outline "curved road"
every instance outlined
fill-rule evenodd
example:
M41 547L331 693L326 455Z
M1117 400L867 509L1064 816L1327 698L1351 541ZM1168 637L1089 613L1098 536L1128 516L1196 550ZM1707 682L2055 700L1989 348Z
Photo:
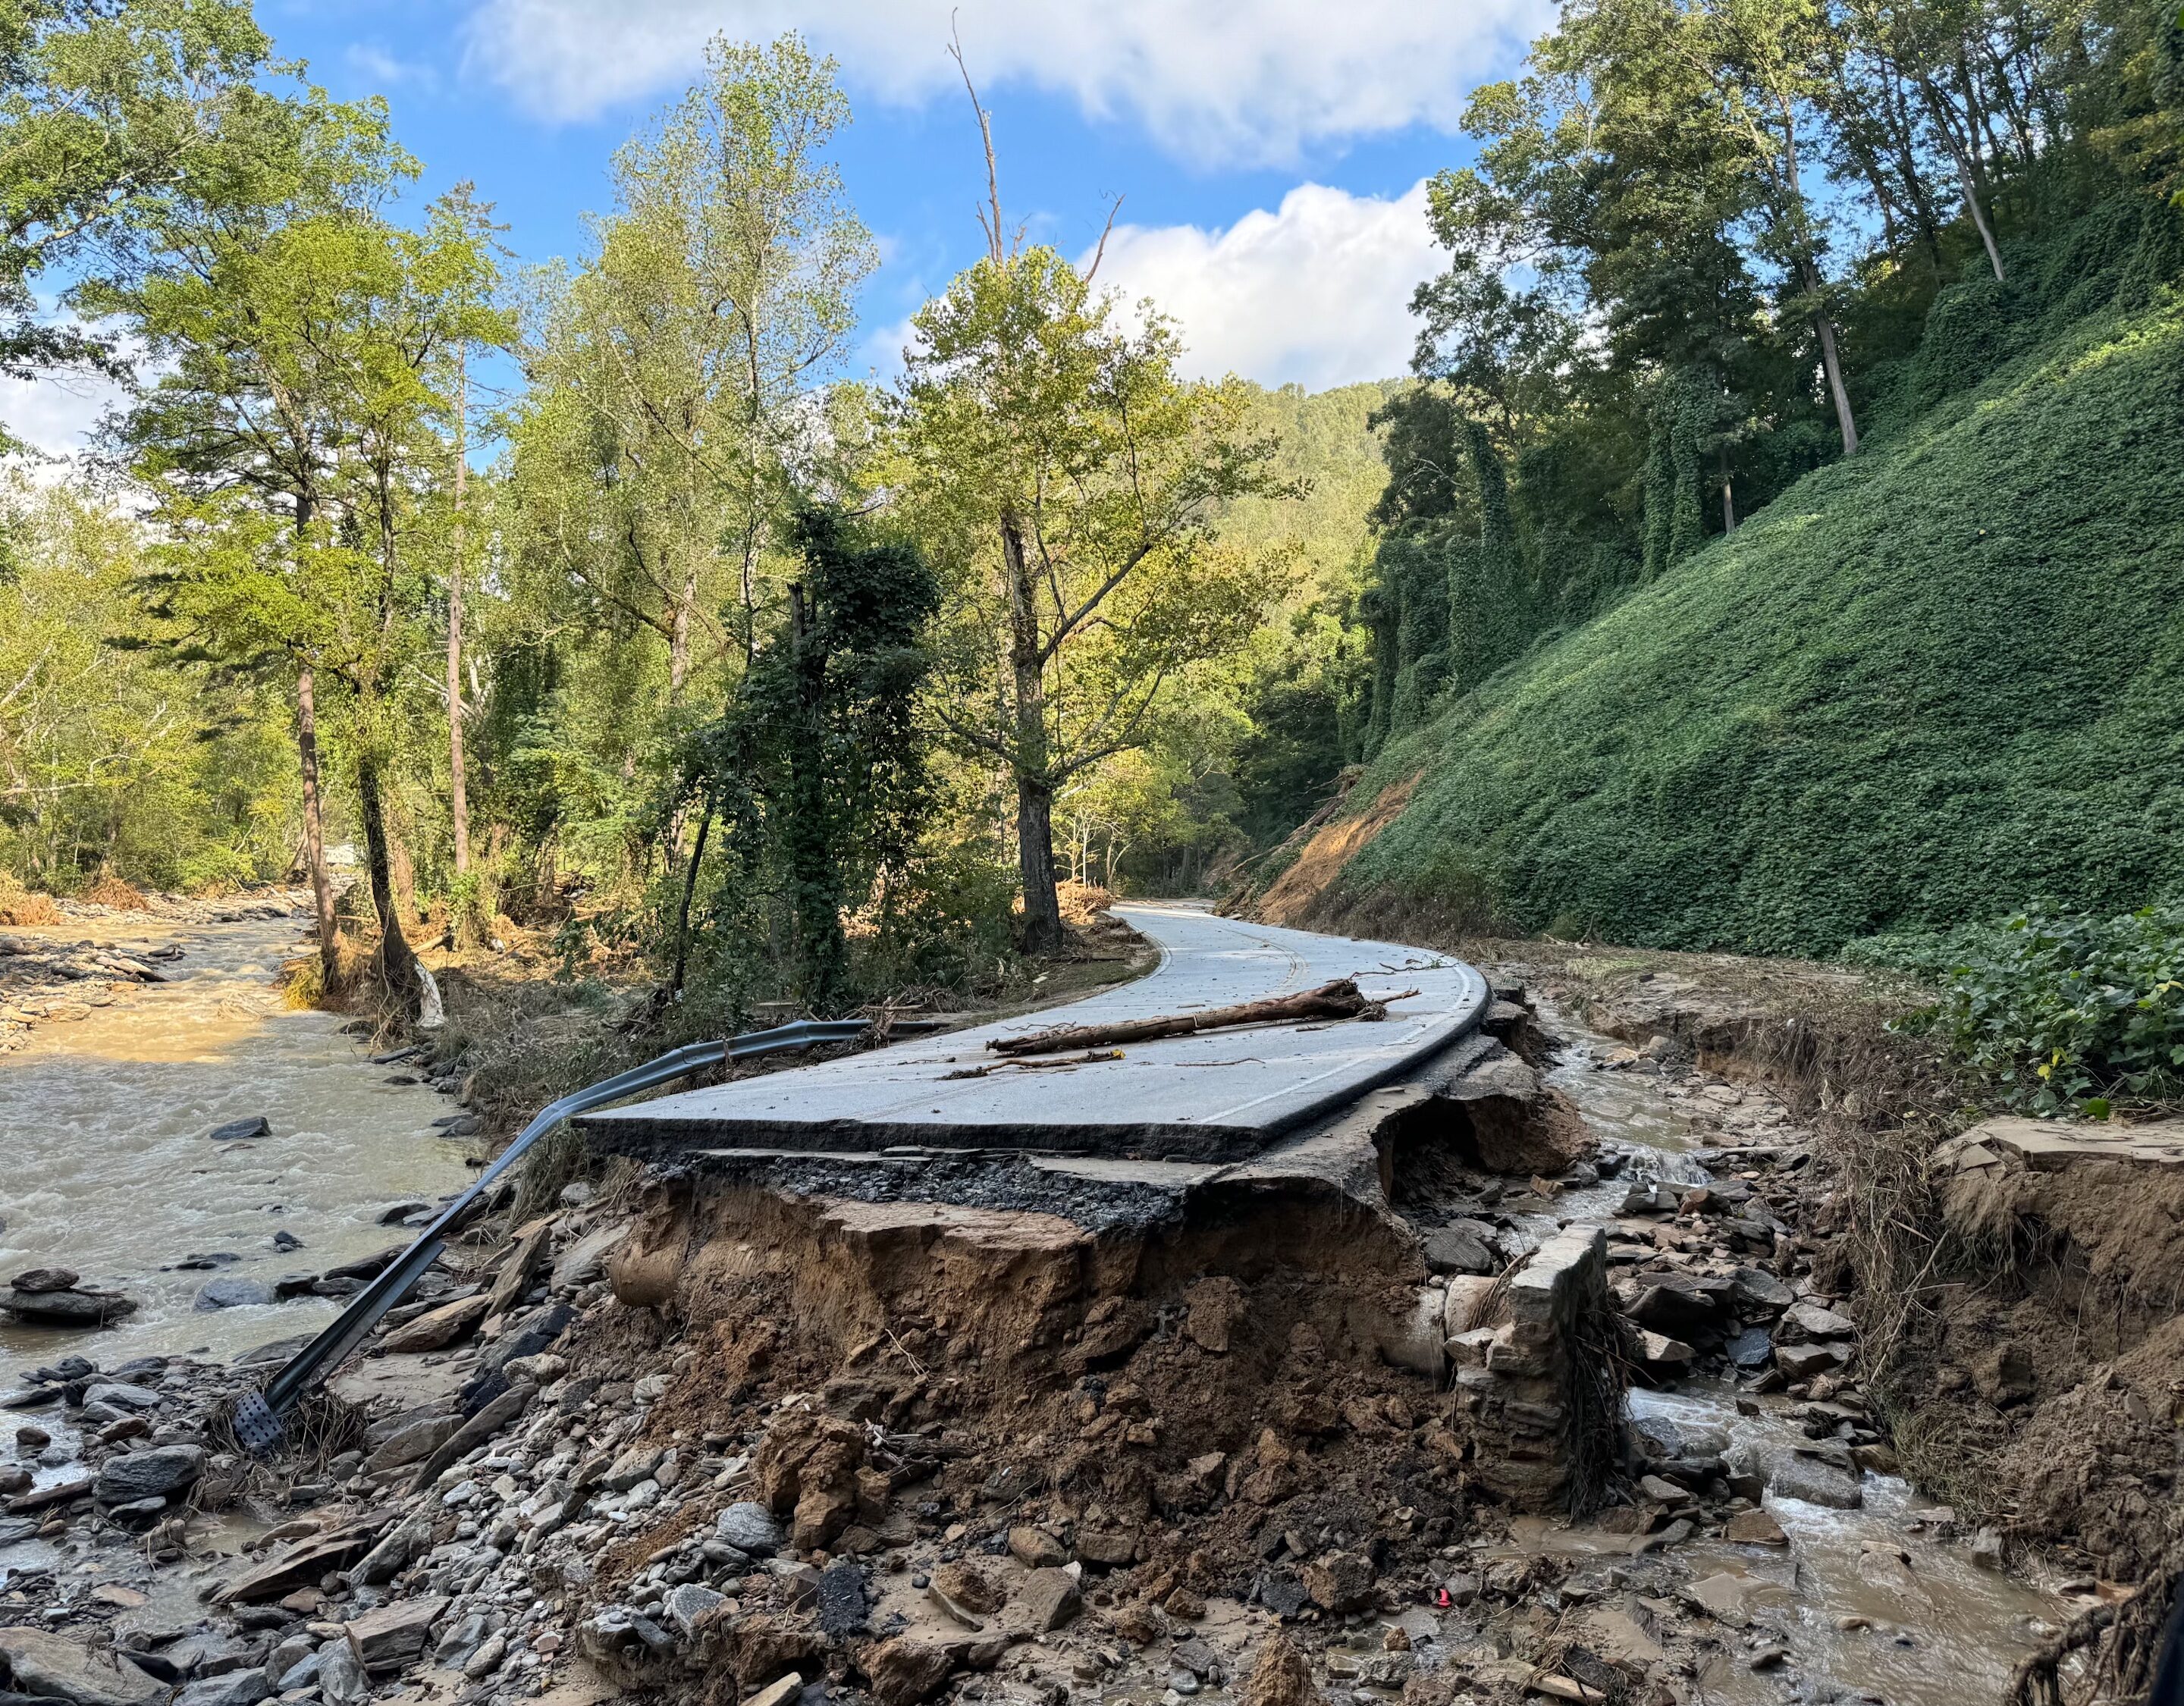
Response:
M697 1143L805 1151L870 1151L895 1145L1129 1153L1194 1161L1240 1159L1278 1136L1338 1110L1475 1028L1490 996L1484 978L1464 962L1412 948L1257 924L1178 905L1138 904L1115 911L1162 950L1162 963L1146 977L1063 1007L585 1117L580 1123L620 1148ZM1130 1045L1114 1060L1040 1068L1005 1062L983 1048L989 1037L1190 1012L1306 990L1339 978L1355 977L1368 996L1417 991L1390 1006L1385 1021L1267 1025Z

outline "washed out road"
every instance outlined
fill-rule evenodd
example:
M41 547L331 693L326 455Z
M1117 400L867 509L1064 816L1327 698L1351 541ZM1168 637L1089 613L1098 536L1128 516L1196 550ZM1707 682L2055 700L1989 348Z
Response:
M870 1151L893 1146L1133 1152L1190 1161L1236 1159L1351 1102L1455 1041L1477 1024L1490 997L1484 978L1462 962L1413 948L1253 923L1176 904L1137 904L1114 909L1162 953L1152 973L1076 1003L785 1073L775 1073L591 1115L578 1123L619 1147L631 1139L804 1151ZM1039 1065L1006 1060L984 1048L988 1039L1190 1012L1306 990L1342 977L1354 978L1368 998L1400 995L1384 1018L1256 1025L1125 1045L1117 1058Z

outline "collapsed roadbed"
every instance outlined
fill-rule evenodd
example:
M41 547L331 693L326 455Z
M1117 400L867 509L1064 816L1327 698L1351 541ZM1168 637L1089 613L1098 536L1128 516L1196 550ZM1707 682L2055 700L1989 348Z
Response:
M1769 1700L1794 1682L1939 1706L2031 1646L2044 1601L1987 1570L1947 1512L1908 1511L1885 1433L1860 1387L1855 1334L1816 1280L1830 1253L1813 1235L1817 1151L1777 1101L1697 1068L1674 1044L1640 1050L1581 1037L1505 977L1467 1030L1239 1154L1181 1161L1120 1143L1089 1154L1034 1142L811 1150L595 1123L604 1169L546 1213L453 1246L297 1433L302 1453L269 1469L241 1458L220 1428L238 1376L177 1360L119 1397L87 1364L55 1369L16 1399L75 1424L80 1473L20 1514L48 1559L0 1583L16 1686L76 1655L107 1698L198 1706L360 1706L376 1693L485 1705L537 1696L916 1706L943 1695L1029 1705L1236 1698L1246 1706L1309 1706L1326 1692L1381 1706L1488 1700ZM1634 1141L1607 1116L1625 1087L1632 1104L1697 1106L1681 1150ZM1926 1595L1959 1647L1911 1638L1894 1620ZM288 1519L268 1532L191 1514L271 1506ZM1223 1061L1276 1051L1250 1031L1223 1037ZM164 1581L184 1570L206 1603L179 1607ZM1060 1099L1085 1074L1065 1069L1036 1080Z

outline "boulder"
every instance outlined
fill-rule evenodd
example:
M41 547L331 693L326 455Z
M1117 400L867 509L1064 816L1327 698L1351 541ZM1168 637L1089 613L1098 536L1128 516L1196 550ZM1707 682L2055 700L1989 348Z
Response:
M81 1328L102 1327L135 1312L136 1302L118 1293L70 1289L32 1292L11 1288L0 1293L0 1309L30 1324Z
M273 1688L262 1668L239 1668L217 1675L203 1677L187 1684L176 1697L171 1706L254 1706L272 1695Z
M641 1481L653 1478L666 1453L661 1447L636 1445L624 1451L610 1465L601 1480L608 1491L627 1492Z
M326 1642L318 1650L319 1668L317 1685L326 1706L363 1706L372 1698L372 1685L360 1659L346 1636Z
M376 1675L398 1670L418 1659L425 1650L432 1626L446 1609L448 1601L445 1596L435 1595L419 1599L398 1601L374 1608L345 1625L346 1634L366 1673Z
M16 1275L9 1283L15 1291L32 1294L42 1294L70 1290L77 1286L80 1276L71 1269L56 1268L34 1268Z
M1731 1277L1732 1295L1736 1304L1741 1308L1776 1313L1789 1308L1797 1300L1789 1287L1777 1277L1758 1268L1746 1267L1736 1269Z
M950 1645L899 1636L868 1646L857 1655L857 1668L863 1672L877 1706L921 1706L941 1692L957 1667L955 1651Z
M1490 1230L1474 1222L1459 1221L1426 1233L1423 1250L1429 1268L1435 1273L1479 1275L1498 1274L1502 1266L1485 1234Z
M606 1262L629 1232L629 1223L621 1223L596 1229L573 1242L554 1263L550 1284L556 1292L571 1292L604 1276Z
M865 1463L866 1436L861 1425L834 1417L823 1417L772 1428L753 1458L752 1469L760 1498L775 1514L789 1516L789 1541L800 1552L828 1546L855 1517L858 1505L857 1473Z
M687 1640L694 1637L699 1620L725 1601L726 1596L698 1582L688 1582L672 1588L665 1597L661 1611L666 1621Z
M1370 1559L1357 1553L1334 1552L1324 1554L1303 1568L1302 1575L1305 1588L1312 1603L1329 1613L1341 1614L1361 1608L1370 1598L1376 1574Z
M1637 1359L1650 1371L1664 1376L1680 1374L1688 1369L1697 1354L1691 1345L1682 1341L1641 1329L1637 1333Z
M1841 1344L1829 1343L1776 1344L1774 1353L1776 1366L1791 1380L1803 1380L1842 1366L1849 1359L1847 1352Z
M1276 1632L1263 1642L1256 1664L1240 1692L1240 1706L1322 1706L1321 1697L1313 1681L1310 1664L1302 1652L1284 1635Z
M1198 1281L1185 1291L1183 1299L1188 1311L1184 1324L1184 1335L1201 1348L1212 1354L1225 1354L1230 1347L1234 1334L1248 1313L1248 1301L1242 1287L1232 1278L1217 1276Z
M486 1319L489 1298L482 1293L436 1307L389 1333L382 1347L390 1354L409 1354L438 1350L471 1333Z
M555 1221L545 1217L521 1229L509 1246L487 1296L487 1315L504 1315L519 1306L536 1282L550 1250L550 1240Z
M263 1115L248 1117L225 1123L212 1129L207 1135L209 1140L226 1142L255 1139L270 1135L270 1120Z
M716 1519L716 1535L739 1550L757 1558L771 1557L779 1548L783 1538L780 1528L765 1506L745 1500L730 1505Z
M1107 1568L1123 1568L1135 1561L1140 1544L1140 1532L1135 1528L1110 1529L1079 1529L1075 1535L1078 1557L1085 1563Z
M449 1439L461 1424L461 1418L453 1415L429 1415L407 1421L376 1447L366 1461L366 1469L376 1473L409 1465L426 1458Z
M1726 1279L1675 1273L1639 1275L1641 1289L1629 1313L1642 1328L1701 1343L1719 1337L1730 1321L1732 1282Z
M242 1277L226 1277L209 1281L198 1291L192 1307L195 1311L208 1312L234 1307L268 1306L278 1301L273 1287L263 1282Z
M440 1636L433 1650L432 1664L442 1670L462 1670L472 1655L484 1642L489 1632L485 1614L474 1611L451 1625Z
M1077 1580L1062 1568L1043 1568L1032 1570L1017 1593L1011 1607L1012 1616L1034 1632L1045 1632L1059 1629L1075 1619L1082 1608Z
M1030 1525L1019 1525L1008 1530L1007 1544L1010 1553L1028 1569L1034 1569L1060 1567L1068 1562L1068 1552L1058 1540L1039 1529Z
M1736 1440L1724 1458L1731 1473L1757 1475L1774 1495L1841 1509L1860 1508L1864 1503L1861 1476L1841 1447L1816 1447L1802 1451L1779 1440L1755 1440L1748 1437Z
M147 1498L176 1497L193 1485L203 1474L208 1455L203 1447L194 1445L175 1445L130 1452L109 1458L100 1468L93 1490L95 1498L102 1504L118 1505Z
M1819 1340L1852 1337L1856 1330L1854 1323L1841 1314L1808 1300L1795 1303L1783 1313L1777 1331L1791 1339Z
M1480 1315L1496 1290L1496 1280L1484 1275L1460 1274L1451 1278L1443 1296L1442 1329L1444 1339L1453 1339L1475 1328L1493 1324Z
M800 1672L791 1671L761 1690L743 1703L743 1706L784 1706L804 1691L805 1681Z
M164 1695L162 1685L132 1664L92 1652L78 1641L61 1634L22 1626L0 1627L0 1657L4 1657L14 1691L36 1698L63 1701L72 1706L142 1706Z
M84 1406L100 1405L133 1413L147 1413L159 1408L163 1400L160 1393L150 1388L119 1381L94 1382L85 1389L82 1399Z
M1738 1513L1729 1519L1723 1530L1723 1539L1734 1543L1787 1547L1788 1537L1774 1518L1764 1509L1754 1509Z

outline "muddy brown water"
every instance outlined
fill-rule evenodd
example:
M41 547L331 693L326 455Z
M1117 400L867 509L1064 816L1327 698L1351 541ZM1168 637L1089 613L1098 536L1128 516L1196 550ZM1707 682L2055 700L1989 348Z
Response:
M20 934L65 943L90 939L138 951L176 943L185 954L162 967L171 982L119 990L113 1003L75 1023L41 1025L26 1047L0 1059L0 1279L31 1267L63 1266L138 1300L137 1313L108 1329L86 1333L0 1324L0 1389L16 1385L25 1370L78 1353L109 1369L137 1356L191 1354L221 1361L267 1341L318 1330L338 1307L323 1297L208 1312L194 1307L200 1287L219 1276L264 1280L323 1271L405 1240L411 1234L377 1222L394 1201L436 1200L468 1182L464 1146L437 1135L432 1121L458 1108L397 1066L370 1066L365 1048L329 1013L287 1009L275 984L281 962L304 949L297 919L176 926L125 915ZM217 1124L258 1114L270 1121L270 1135L248 1143L214 1144L206 1135ZM180 1270L174 1265L194 1256L233 1257L209 1270ZM276 1230L301 1240L300 1249L276 1251Z
M1751 1626L1699 1679L1700 1698L1713 1706L1775 1706L1786 1700L1875 1699L1897 1706L1955 1706L2005 1698L2013 1666L2075 1609L2040 1582L1975 1567L1964 1537L1947 1538L1932 1515L1940 1507L1899 1477L1865 1474L1863 1508L1847 1512L1768 1493L1763 1503L1791 1540L1788 1549L1700 1541L1673 1553L1696 1580L1729 1575ZM1612 1219L1630 1179L1646 1175L1678 1183L1702 1183L1708 1175L1695 1153L1719 1139L1695 1129L1653 1073L1605 1069L1596 1063L1622 1045L1555 1015L1554 1029L1570 1041L1546 1076L1575 1104L1594 1133L1632 1156L1621 1178L1570 1192L1557 1202L1557 1220ZM1630 1402L1634 1421L1672 1424L1695 1452L1804 1439L1786 1399L1764 1398L1758 1417L1740 1415L1733 1387L1696 1380L1673 1391L1633 1391ZM1534 1542L1552 1549L1594 1550L1587 1531L1540 1528ZM1748 1664L1754 1649L1772 1644L1789 1649L1786 1664L1756 1672Z

